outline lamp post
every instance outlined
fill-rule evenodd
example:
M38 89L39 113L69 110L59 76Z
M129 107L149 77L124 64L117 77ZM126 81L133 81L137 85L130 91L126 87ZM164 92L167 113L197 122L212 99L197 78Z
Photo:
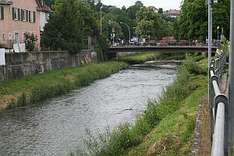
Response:
M230 48L229 65L229 97L228 114L228 155L233 155L234 153L234 67L233 69L234 63L234 0L231 0L231 10L230 17L231 15L230 24Z
M211 61L212 45L212 0L208 0L208 69L209 71Z
M211 0L208 0L208 80L210 79L210 73L209 75L210 70L211 56L212 49L211 48L212 44L211 46L212 42L212 8L211 4L212 6L211 2L212 4ZM209 112L211 117L212 115L213 114L211 110L212 110L211 100L210 97L211 97L210 90L210 82L208 81L208 98ZM211 120L210 124L211 130L213 126L213 122ZM214 135L212 134L212 132L213 134L212 130L210 136Z
M100 25L100 35L101 35L103 30L101 29L103 29L102 26L102 8L103 6L101 0L94 0L94 2L96 5L100 4L101 5L99 11Z
M128 28L129 36L129 45L131 40L131 35L130 26L125 23L121 22L119 23L124 25Z

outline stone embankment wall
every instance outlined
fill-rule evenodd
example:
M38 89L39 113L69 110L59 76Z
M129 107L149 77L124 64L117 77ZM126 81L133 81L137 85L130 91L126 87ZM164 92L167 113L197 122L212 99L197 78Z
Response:
M81 65L82 64L86 64L91 63L96 61L96 56L95 52L88 51L84 51L78 54L76 54L72 55L65 51L49 51L47 52L38 52L16 53L6 53L6 65L4 66L0 66L0 81L5 80L14 79L18 79L27 76L35 74L47 72L47 71L61 69L67 67L76 67Z

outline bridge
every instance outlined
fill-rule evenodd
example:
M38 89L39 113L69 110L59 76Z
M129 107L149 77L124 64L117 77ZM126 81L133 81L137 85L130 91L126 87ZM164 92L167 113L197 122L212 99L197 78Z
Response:
M116 56L116 53L133 52L154 52L171 53L196 53L200 52L203 53L207 53L208 49L208 47L206 46L119 46L115 47L109 47L108 51L108 55L114 57L112 56ZM213 53L214 52L215 52L218 47L214 46L212 48Z

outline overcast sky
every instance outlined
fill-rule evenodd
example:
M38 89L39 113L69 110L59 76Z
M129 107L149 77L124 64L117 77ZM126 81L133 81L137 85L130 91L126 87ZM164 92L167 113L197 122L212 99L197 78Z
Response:
M181 1L183 0L141 0L141 3L142 1L144 5L149 6L155 6L157 8L163 8L164 10L173 9L179 9L180 7ZM120 8L124 5L124 6L128 7L132 5L134 5L134 3L138 0L101 0L102 2L103 3L107 5L112 5L116 6Z

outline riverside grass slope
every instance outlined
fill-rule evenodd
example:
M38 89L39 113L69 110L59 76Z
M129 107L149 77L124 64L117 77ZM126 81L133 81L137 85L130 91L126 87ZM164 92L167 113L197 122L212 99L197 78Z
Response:
M1 81L0 84L0 111L8 108L12 108L29 104L31 104L56 96L64 94L70 91L70 90L79 88L88 85L95 80L104 78L125 68L128 66L126 63L120 62L104 62L106 63L95 64L91 64L79 67L71 68L66 68L62 70L51 71L47 73L30 76L23 78L19 80L15 80Z
M195 121L198 105L202 96L205 96L207 91L207 64L205 59L200 56L187 57L184 64L179 67L177 74L177 78L173 84L166 88L166 90L161 97L159 101L152 101L148 103L148 107L145 111L143 115L138 118L134 124L124 124L115 129L113 132L99 135L98 138L90 137L87 144L91 155L102 156L143 156L147 155L152 156L185 156L190 155L195 125Z
M132 55L122 56L121 56L117 59L120 61L126 62L130 64L138 64L143 63L147 61L158 60L178 60L185 59L185 55L186 54L182 53L175 55L173 53L169 54L171 53L164 54L157 52L140 52L142 53L137 53Z

